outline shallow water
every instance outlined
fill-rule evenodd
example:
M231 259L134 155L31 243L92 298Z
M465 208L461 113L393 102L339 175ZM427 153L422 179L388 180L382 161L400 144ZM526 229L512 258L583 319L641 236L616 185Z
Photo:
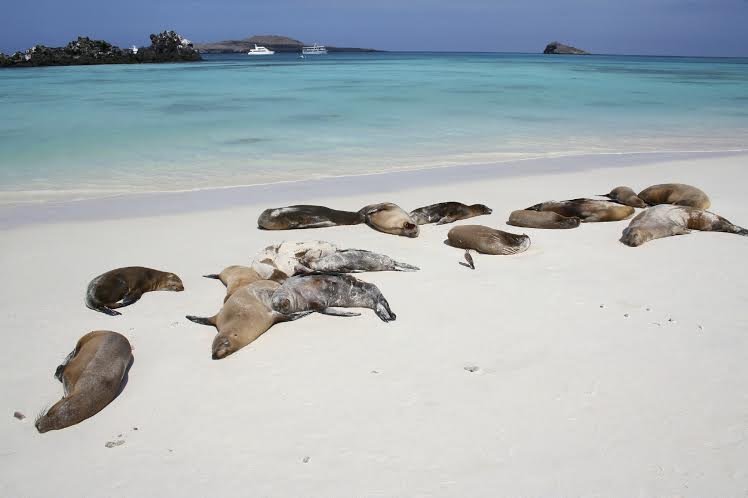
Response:
M13 69L0 69L0 203L83 198L129 192L195 189L445 165L493 162L525 157L618 151L727 150L748 148L748 59L719 59L605 56L570 57L512 54L433 54L378 53L372 54L335 54L301 59L285 54L260 59L241 55L207 56L204 63Z

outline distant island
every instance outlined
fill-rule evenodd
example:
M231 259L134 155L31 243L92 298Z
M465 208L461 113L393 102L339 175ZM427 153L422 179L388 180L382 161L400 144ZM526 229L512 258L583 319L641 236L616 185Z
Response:
M120 64L183 62L200 61L202 58L191 42L173 31L165 31L161 33L150 35L151 45L147 47L128 49L123 49L102 40L93 40L87 37L81 37L69 43L64 47L47 47L43 45L37 45L23 52L18 52L8 56L0 53L0 67L21 67Z
M246 53L256 45L263 46L276 52L301 52L303 46L310 45L289 37L277 35L257 35L239 40L229 40L210 43L196 44L194 47L203 53ZM328 52L378 52L379 50L364 48L342 47L326 46Z
M571 46L565 45L559 42L555 41L548 44L544 50L544 54L576 55L591 55L590 52Z

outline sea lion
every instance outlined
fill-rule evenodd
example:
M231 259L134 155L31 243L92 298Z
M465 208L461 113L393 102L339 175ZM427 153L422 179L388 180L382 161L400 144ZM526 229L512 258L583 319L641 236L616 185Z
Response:
M353 225L362 223L364 219L362 213L336 210L322 206L308 205L296 205L285 207L267 209L260 214L258 221L259 228L270 230L282 230L329 227L343 225Z
M490 228L490 227L479 225L463 225L452 228L448 233L448 239L446 242L451 246L464 249L473 249L480 253L496 255L507 255L520 253L526 251L530 246L530 240L529 236L523 234L519 235Z
M580 227L581 219L577 217L567 217L551 211L516 210L511 213L507 224L514 226L523 227L545 229L570 229Z
M336 250L336 252L317 259L304 257L300 260L295 269L295 274L322 273L353 273L377 271L419 271L418 267L393 260L388 256L365 250L355 249Z
M281 286L277 282L266 280L261 280L249 284L236 290L229 298L218 313L211 317L199 317L191 315L185 316L189 320L199 324L214 326L219 331L212 343L212 358L216 360L225 358L253 341L272 327L275 323L294 320L305 316L310 313L282 314L274 311L270 306L271 295Z
M724 218L708 211L688 206L658 205L645 210L635 217L623 232L620 241L628 246L635 247L654 239L677 235L688 234L692 230L722 232L732 233L748 237L748 230L733 224Z
M582 198L562 201L551 201L545 202L526 208L526 210L537 211L551 211L566 217L576 217L580 218L582 222L597 222L618 221L626 219L633 215L635 211L633 207L621 205L615 202Z
M610 191L608 194L601 194L602 197L606 197L617 203L637 208L645 208L649 205L636 195L636 193L630 187L624 186L618 186Z
M469 206L458 202L444 202L418 208L410 212L411 218L419 225L434 223L438 225L450 223L456 221L482 215L492 214L492 210L483 204L474 204Z
M132 348L126 337L116 332L108 331L93 331L80 338L75 348L57 368L54 376L63 383L64 397L36 419L35 426L40 433L61 429L74 425L98 413L118 395L121 385L132 359Z
M670 183L672 184L662 184L651 186L645 189L638 194L641 199L649 205L670 204L694 207L694 208L707 209L711 206L711 202L706 193L695 187L684 184Z
M183 291L184 287L180 278L175 274L143 267L124 267L107 272L93 279L88 285L84 303L90 309L114 316L122 314L113 309L130 305L139 300L143 293L160 290Z
M317 260L333 254L339 249L336 245L323 241L308 241L294 242L286 241L266 247L253 258L251 265L252 269L264 279L280 281L287 277L294 275L296 268L300 261L304 260L308 261Z
M348 307L369 308L374 310L378 317L385 322L394 321L396 317L380 290L373 284L359 280L349 275L338 274L334 275L315 275L295 276L288 279L274 292L271 301L272 308L280 313L289 314L307 311L315 311L325 314L351 316L351 313L344 313L331 309L335 307Z
M366 206L359 211L364 217L365 223L372 228L385 233L413 238L419 236L419 227L410 215L397 205L392 203L387 202Z
M214 274L204 275L205 278L219 279L225 285L227 290L224 302L226 302L230 296L240 288L260 280L265 280L255 270L249 267L237 265L233 265L226 268L219 274ZM276 274L271 276L268 280L282 281L286 278L285 274L281 275L279 271Z

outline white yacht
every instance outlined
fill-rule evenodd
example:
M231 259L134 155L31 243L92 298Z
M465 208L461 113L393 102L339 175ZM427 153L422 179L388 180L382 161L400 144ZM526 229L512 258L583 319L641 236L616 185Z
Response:
M309 55L315 55L326 54L328 53L326 48L324 45L320 45L315 43L313 46L306 46L302 47L302 54Z
M255 48L250 50L247 55L271 55L275 54L275 52L271 50L270 50L263 46L259 46L255 44Z
M133 54L137 54L138 52L138 47L134 45L132 45L130 49Z

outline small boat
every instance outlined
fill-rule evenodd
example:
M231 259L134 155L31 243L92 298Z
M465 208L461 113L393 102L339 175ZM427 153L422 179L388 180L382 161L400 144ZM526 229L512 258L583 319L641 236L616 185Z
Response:
M137 47L138 46L132 45L130 50L133 54L137 54L138 53L138 49Z
M320 45L315 43L313 46L306 46L302 47L302 54L309 55L320 55L329 53L324 45Z
M271 55L275 54L275 52L271 50L270 50L263 46L259 46L255 44L255 48L250 50L247 55Z

